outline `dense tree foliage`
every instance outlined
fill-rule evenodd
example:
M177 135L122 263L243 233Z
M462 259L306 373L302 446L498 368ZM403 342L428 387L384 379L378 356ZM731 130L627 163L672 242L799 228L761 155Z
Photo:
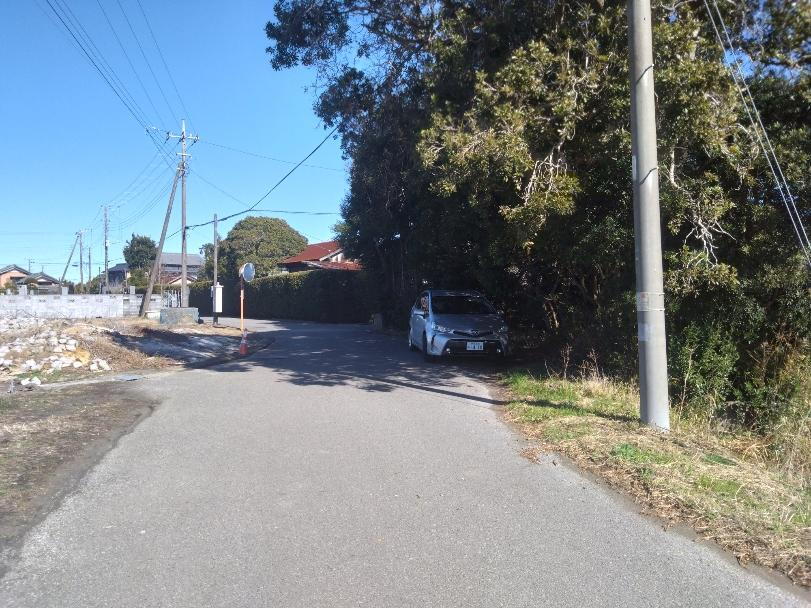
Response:
M282 219L253 216L248 216L236 223L224 239L220 241L220 249L218 255L218 279L222 282L237 280L240 266L251 261L256 269L257 277L268 276L278 271L278 264L282 259L297 254L307 246L307 239ZM201 253L204 257L204 264L200 279L213 280L213 245L209 243L200 248Z
M628 57L625 2L606 0L413 0L405 3L380 0L277 0L274 21L267 25L271 63L277 69L303 64L317 67L322 86L314 107L327 125L338 125L346 155L352 160L350 189L338 228L343 245L381 279L389 321L403 323L407 306L422 285L481 287L509 311L515 323L541 332L548 348L572 345L580 354L595 352L606 369L633 375L636 363ZM808 273L757 140L701 2L653 3L661 194L672 397L677 404L766 426L789 414L801 370L807 365L811 298ZM808 36L811 16L801 3L778 0L737 0L720 6L734 42L746 51L747 80L802 212L810 217L811 101Z
M139 270L144 271L149 271L151 266L154 261L157 254L157 247L155 241L149 237L144 235L137 235L133 233L131 237L126 243L123 252L124 258L131 271Z

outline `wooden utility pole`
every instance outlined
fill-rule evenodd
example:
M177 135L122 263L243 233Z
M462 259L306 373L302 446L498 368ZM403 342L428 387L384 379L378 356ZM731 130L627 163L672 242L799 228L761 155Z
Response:
M182 171L182 160L178 166L174 178L161 235L152 269L149 276L148 285L139 310L139 316L144 317L148 308L155 282L160 272L160 261L171 214L172 208L177 186L177 183Z

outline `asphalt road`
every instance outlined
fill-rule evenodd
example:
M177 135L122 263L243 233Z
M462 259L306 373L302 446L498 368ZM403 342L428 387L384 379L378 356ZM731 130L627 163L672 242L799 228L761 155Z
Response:
M273 607L714 606L801 606L808 600L759 578L709 546L642 516L616 494L547 458L537 465L519 456L524 441L502 423L485 385L470 378L465 366L423 364L418 354L408 352L401 339L373 333L365 327L256 322L250 326L276 331L275 345L249 359L212 368L151 377L121 388L162 396L163 403L96 466L67 499L27 536L18 560L0 584L0 605L7 607Z

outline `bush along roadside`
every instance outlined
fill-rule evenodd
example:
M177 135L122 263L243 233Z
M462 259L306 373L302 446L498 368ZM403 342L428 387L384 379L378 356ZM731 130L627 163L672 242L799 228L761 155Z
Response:
M776 569L801 586L811 587L811 481L809 477L809 432L782 438L755 434L742 428L718 428L674 410L671 433L661 434L638 424L638 394L633 386L614 383L596 375L574 379L517 372L504 377L512 397L505 415L529 436L541 442L526 455L533 458L538 450L551 450L567 456L581 468L596 473L614 487L628 493L649 512L672 522L686 522L702 535L714 540L744 563L751 562ZM782 447L775 451L774 444L782 442Z
M365 272L351 271L315 270L303 272L275 275L259 279L246 285L245 313L247 317L261 319L292 319L334 323L367 323L378 304L371 280ZM193 283L190 292L190 304L200 309L200 313L206 315L211 313L210 281ZM238 314L239 308L239 284L223 286L223 315Z

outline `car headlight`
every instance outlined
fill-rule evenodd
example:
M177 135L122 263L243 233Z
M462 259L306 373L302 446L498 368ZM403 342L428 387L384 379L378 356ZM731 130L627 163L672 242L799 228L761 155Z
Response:
M453 331L452 329L436 323L437 322L433 322L431 327L433 331L440 333L452 333Z

